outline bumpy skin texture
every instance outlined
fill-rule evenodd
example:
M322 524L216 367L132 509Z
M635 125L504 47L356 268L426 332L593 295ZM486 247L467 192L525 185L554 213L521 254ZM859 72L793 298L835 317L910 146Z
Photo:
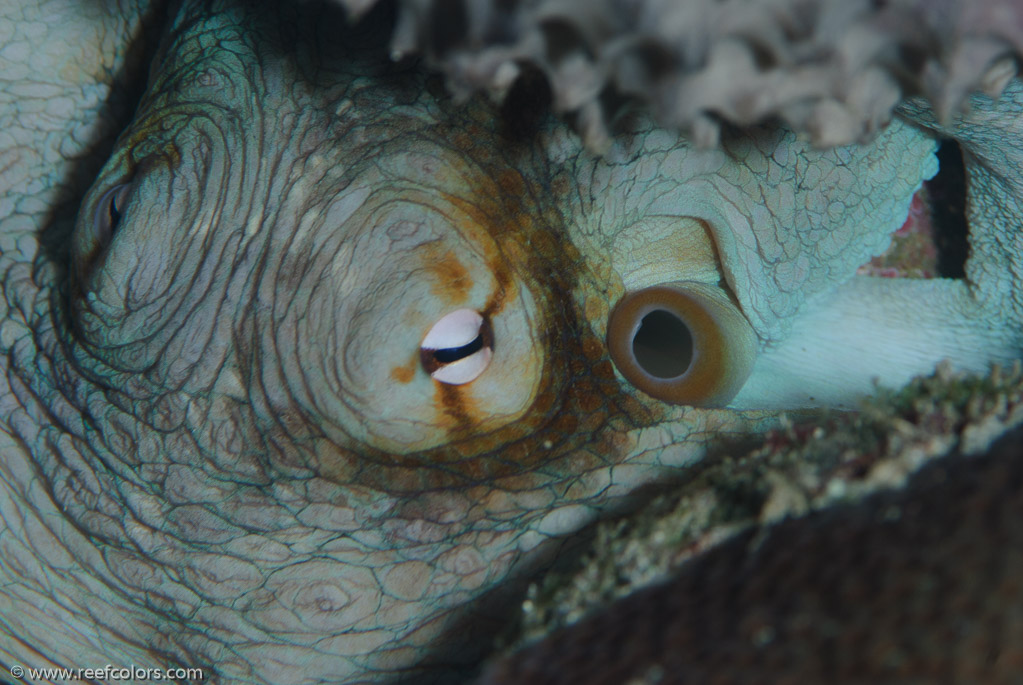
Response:
M351 682L443 673L475 659L486 637L471 609L487 592L533 570L572 532L640 484L705 453L711 440L758 431L773 420L768 412L666 407L628 386L614 372L603 346L608 310L625 291L656 282L694 279L734 297L762 341L765 364L736 402L747 407L786 405L772 380L806 365L791 346L815 345L813 321L879 300L891 302L880 328L916 327L940 345L888 362L894 383L940 359L948 327L977 330L949 343L968 369L1018 354L1018 279L1009 279L1021 252L987 213L976 228L975 293L963 284L920 286L907 298L864 278L844 284L900 223L913 189L933 169L929 136L899 122L868 146L819 151L787 131L753 128L702 152L638 115L599 159L566 126L542 115L522 130L508 122L529 106L455 105L416 64L389 64L375 23L346 33L340 12L314 4L224 2L175 4L165 21L158 8L107 5L67 22L96 49L92 56L34 51L11 35L3 55L21 68L3 94L5 148L2 229L4 407L0 592L0 659L6 664L201 666L225 682ZM453 307L487 311L496 339L494 368L470 386L439 386L418 366L418 345L430 325ZM164 32L144 99L83 200L71 241L62 200L75 194L89 151L114 125L119 78L134 67L125 49L148 20ZM1013 147L983 187L1014 222ZM24 31L74 3L45 3L30 10L6 4L4 18ZM1019 102L1018 85L1000 108L977 101L990 128L1008 122ZM112 188L130 182L113 236L101 228ZM851 396L864 389L843 376L832 384ZM976 120L958 122L968 149ZM46 117L25 118L33 106L54 108ZM869 387L870 365L852 379ZM926 122L928 108L906 112Z
M144 42L142 28L148 7L126 2L96 3L97 7L58 1L28 5L16 2L0 3L2 42L0 89L0 271L3 275L4 314L0 332L4 353L0 358L4 386L0 393L4 429L0 436L0 474L3 524L0 528L0 570L6 583L17 577L21 590L0 595L0 623L4 637L0 649L5 665L14 664L16 655L46 667L69 646L77 658L105 660L112 652L144 664L153 663L150 629L143 629L152 613L125 601L109 571L98 574L83 570L107 567L101 551L75 531L73 521L63 518L30 455L46 444L46 432L59 425L83 425L79 411L55 396L58 383L43 384L40 398L21 380L49 374L46 347L58 346L50 320L50 287L64 278L66 256L53 236L66 238L82 195L102 162L93 149L108 147L131 109L123 90L140 71L128 48ZM73 451L71 434L58 429L65 449Z

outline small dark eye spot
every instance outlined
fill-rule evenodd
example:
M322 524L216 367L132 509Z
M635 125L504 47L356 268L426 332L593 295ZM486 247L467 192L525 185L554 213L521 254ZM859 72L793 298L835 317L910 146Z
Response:
M129 183L123 183L114 186L105 192L97 204L94 220L95 235L100 246L108 245L120 225L129 203L133 185Z

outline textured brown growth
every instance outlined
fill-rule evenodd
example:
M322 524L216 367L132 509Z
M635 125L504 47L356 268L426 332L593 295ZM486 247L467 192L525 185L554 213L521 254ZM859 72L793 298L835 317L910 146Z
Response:
M912 477L904 491L880 493L852 506L839 506L764 530L751 529L686 565L673 581L632 594L612 607L492 665L481 682L486 685L563 683L616 684L645 681L662 685L701 682L888 682L911 683L961 682L1016 683L1023 668L1023 527L1018 525L1023 513L1023 432L1019 428L981 457L951 456L929 464Z

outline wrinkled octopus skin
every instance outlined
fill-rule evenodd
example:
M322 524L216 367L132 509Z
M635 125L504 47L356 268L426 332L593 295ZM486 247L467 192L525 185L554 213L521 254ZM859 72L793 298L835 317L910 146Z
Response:
M0 3L0 273L2 277L0 453L0 662L4 667L201 666L209 683L361 682L442 677L477 658L491 636L479 613L496 590L540 567L570 534L637 488L704 454L717 440L764 430L784 408L850 405L879 381L894 386L948 358L961 369L979 370L1020 356L1021 188L1020 84L1012 83L998 103L978 97L970 114L940 125L927 107L910 102L873 143L819 151L791 132L773 128L739 130L705 151L636 114L602 157L589 153L569 127L540 114L525 133L507 119L527 116L477 99L458 105L415 63L388 60L385 36L368 24L348 32L339 8L309 3L180 2L170 7L49 0L30 5ZM857 267L884 249L923 179L935 173L935 137L959 139L969 171L971 250L966 281L892 281L853 276ZM691 312L693 384L684 388L650 371L633 339L646 311ZM126 90L152 26L162 33L142 101L121 132ZM480 362L470 373L442 370L471 358ZM120 133L100 170L91 161Z

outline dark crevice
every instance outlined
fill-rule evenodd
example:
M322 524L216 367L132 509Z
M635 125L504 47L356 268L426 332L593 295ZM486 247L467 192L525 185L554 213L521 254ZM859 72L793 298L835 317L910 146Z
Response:
M954 140L944 140L941 144L937 153L940 167L939 173L926 184L930 201L935 243L938 253L938 275L945 278L965 278L965 262L968 255L968 226L966 216L966 173L960 146Z
M539 27L543 34L546 48L546 59L555 66L565 59L576 54L581 54L591 61L595 60L595 55L592 49L574 23L567 18L561 17L552 17L539 23Z
M551 113L552 93L547 79L538 68L523 63L521 72L510 88L502 103L499 120L503 133L509 138L515 141L531 141L542 124Z
M462 45L469 30L469 22L467 10L462 0L437 0L432 4L429 19L430 30L427 34L430 38L430 49L433 54L445 54Z

